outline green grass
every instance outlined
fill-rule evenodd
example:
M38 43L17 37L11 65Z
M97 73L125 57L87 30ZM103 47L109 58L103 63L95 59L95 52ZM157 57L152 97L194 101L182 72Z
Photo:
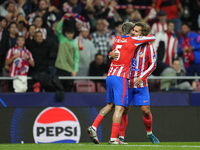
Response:
M127 145L110 145L106 143L103 143L96 145L92 143L88 143L70 144L0 144L0 150L200 150L200 142L163 142L157 145L149 143L150 142L146 143L140 142L142 143L135 143L131 142Z

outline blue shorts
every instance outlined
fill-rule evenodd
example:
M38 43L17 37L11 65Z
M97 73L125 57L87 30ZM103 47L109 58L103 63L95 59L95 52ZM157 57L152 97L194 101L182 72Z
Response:
M112 102L116 105L127 107L128 101L128 80L125 78L120 77L116 76L107 76L106 82L107 88L107 103L111 103Z
M128 91L128 105L132 105L131 104L133 100L133 105L143 106L144 105L150 105L150 99L148 87L143 87L141 88L129 88Z

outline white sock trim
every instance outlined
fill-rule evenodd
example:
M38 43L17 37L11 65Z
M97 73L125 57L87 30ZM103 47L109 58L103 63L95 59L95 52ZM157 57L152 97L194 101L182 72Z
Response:
M124 136L119 136L119 138L123 138L124 140Z
M118 139L116 138L110 138L110 141L116 141Z
M93 126L92 127L96 132L97 130L97 128Z
M147 131L147 135L153 134L152 133L152 131Z

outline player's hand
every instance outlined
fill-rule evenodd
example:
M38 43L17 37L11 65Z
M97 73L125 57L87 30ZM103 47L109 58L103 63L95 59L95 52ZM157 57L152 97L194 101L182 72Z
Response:
M111 52L111 58L116 59L119 57L119 53L116 53L116 50L115 50Z
M22 0L18 3L22 6L26 3L26 0Z
M77 72L75 71L74 70L71 74L71 76L76 76Z
M17 53L12 57L15 59L19 57L19 54Z
M181 52L185 52L189 49L187 48L182 48L181 50L183 51Z
M49 12L53 12L55 9L55 7L54 6L50 6L48 10Z
M134 85L136 85L136 86L141 84L142 83L142 79L139 77L135 80Z
M24 58L27 60L29 59L29 57L26 52L25 54L24 52L23 57Z
M193 51L193 47L189 47L188 50L188 52L192 52Z
M110 3L110 7L114 8L115 7L117 6L117 2L114 0L112 0Z

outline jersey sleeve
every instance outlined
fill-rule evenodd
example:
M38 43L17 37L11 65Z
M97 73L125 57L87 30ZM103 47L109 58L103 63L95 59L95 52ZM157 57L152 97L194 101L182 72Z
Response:
M13 53L12 49L9 49L6 55L6 60L10 59L13 55Z
M156 58L155 51L152 45L150 45L149 47L148 45L147 53L149 60L150 65L149 66L147 70L141 74L140 78L143 80L153 72L156 67Z
M144 43L156 41L154 40L156 39L154 35L149 35L147 36L138 37L134 36L136 37L131 37L135 45L138 46Z

